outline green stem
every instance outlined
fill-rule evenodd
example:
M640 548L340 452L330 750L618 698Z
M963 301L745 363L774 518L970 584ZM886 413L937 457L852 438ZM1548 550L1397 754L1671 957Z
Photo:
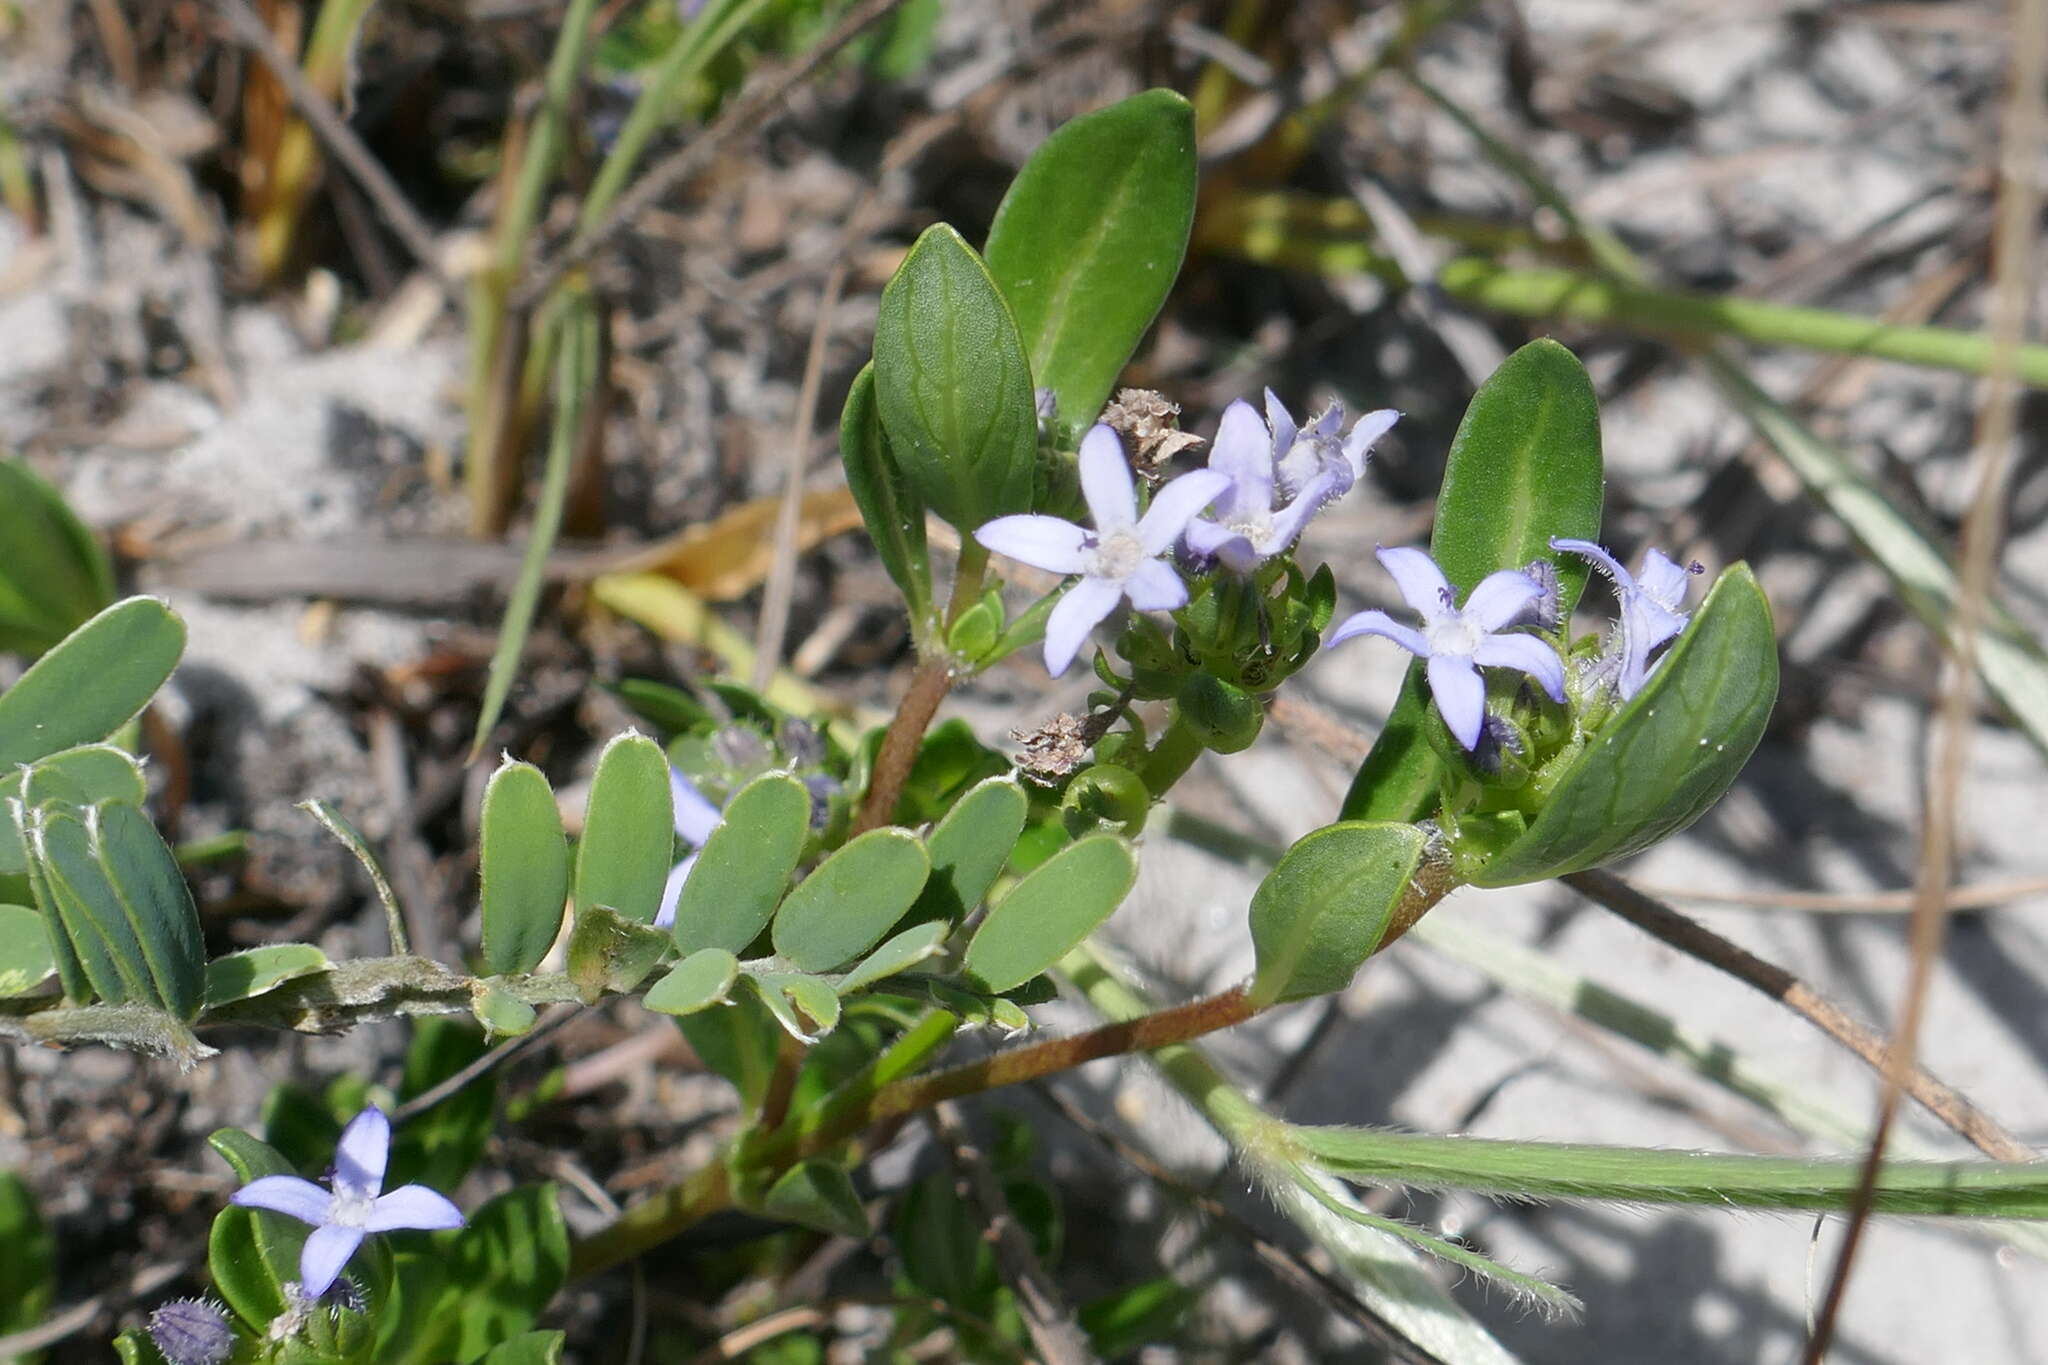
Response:
M494 533L501 516L495 507L500 461L510 456L495 439L486 443L493 448L478 448L476 437L504 426L491 412L508 298L530 242L544 196L561 157L570 99L584 66L596 0L571 0L545 77L543 103L534 115L521 153L517 177L499 215L490 263L475 277L471 313L471 363L469 421L472 443L466 473L473 534ZM510 402L516 385L496 395L496 403Z
M945 617L945 624L949 629L964 612L974 606L981 594L990 557L989 551L973 540L963 539L953 585ZM944 638L934 643L939 648L944 649Z
M1204 751L1204 745L1176 702L1171 721L1148 753L1140 772L1140 777L1155 800L1161 798L1189 769Z

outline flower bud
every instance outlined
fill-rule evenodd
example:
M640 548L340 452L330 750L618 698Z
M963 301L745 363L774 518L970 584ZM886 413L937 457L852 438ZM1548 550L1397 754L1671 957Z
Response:
M220 1365L229 1359L235 1340L222 1307L209 1299L187 1298L165 1302L151 1314L147 1332L170 1365Z
M1076 775L1069 784L1061 804L1063 817L1069 831L1077 838L1105 825L1123 834L1135 834L1142 828L1151 804L1151 794L1140 777L1131 769L1114 764L1096 763Z
M1263 726L1264 708L1257 696L1241 687L1206 673L1190 675L1184 682L1176 699L1180 717L1208 749L1225 754L1236 753L1248 747L1256 740Z

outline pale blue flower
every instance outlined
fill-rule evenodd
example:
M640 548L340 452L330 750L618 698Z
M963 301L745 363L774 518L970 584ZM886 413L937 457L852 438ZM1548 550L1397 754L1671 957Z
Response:
M1383 611L1369 610L1350 617L1329 637L1329 647L1364 633L1382 636L1425 660L1428 686L1448 729L1468 751L1477 748L1485 716L1485 686L1479 667L1514 668L1532 677L1554 700L1563 701L1564 673L1562 661L1552 646L1534 635L1506 633L1545 590L1533 577L1519 570L1500 570L1478 582L1460 609L1445 576L1426 552L1413 548L1380 548L1375 552L1408 603L1422 618L1421 630L1396 622Z
M1224 474L1204 470L1184 475L1160 487L1143 516L1138 516L1134 481L1115 431L1099 423L1083 437L1077 469L1093 529L1047 515L1025 514L1000 517L980 527L974 536L984 547L1051 573L1080 576L1048 614L1043 657L1050 673L1059 677L1073 661L1091 630L1125 598L1138 610L1172 610L1187 604L1187 588L1177 572L1162 560L1196 513L1215 499L1230 483Z
M674 865L665 883L662 899L654 923L655 928L668 928L673 925L682 888L697 859L698 852L723 819L722 810L707 798L672 764L670 774L674 831L679 838L692 846L693 851Z
M1651 672L1650 654L1682 631L1690 614L1682 609L1690 575L1702 572L1701 565L1681 566L1657 549L1646 549L1638 573L1633 576L1604 549L1591 541L1552 537L1550 547L1588 558L1610 578L1621 610L1616 640L1602 656L1596 676L1613 685L1623 700L1633 697Z
M259 1177L232 1194L230 1203L277 1212L313 1226L300 1257L300 1289L308 1299L317 1298L329 1288L368 1235L405 1229L446 1230L464 1226L463 1214L446 1197L422 1185L410 1184L386 1193L382 1189L391 1141L391 1125L386 1115L373 1104L357 1115L340 1134L328 1189L296 1176L278 1175Z
M1341 440L1336 436L1346 414L1341 402L1335 403L1306 428L1300 427L1270 388L1264 395L1275 463L1275 484L1282 498L1296 499L1322 476L1330 484L1326 499L1343 496L1363 474L1372 447L1398 420L1401 413L1389 408L1364 413Z

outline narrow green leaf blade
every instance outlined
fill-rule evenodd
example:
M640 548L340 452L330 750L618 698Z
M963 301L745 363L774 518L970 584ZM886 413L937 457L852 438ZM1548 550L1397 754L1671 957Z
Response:
M0 903L0 999L28 994L57 972L56 960L43 915L31 907Z
M1453 442L1438 503L1430 552L1461 597L1490 573L1547 558L1557 568L1564 614L1570 615L1591 570L1581 557L1550 551L1550 537L1599 539L1604 480L1597 400L1582 364L1558 342L1541 338L1515 351L1475 393ZM1343 819L1416 820L1432 813L1440 786L1441 763L1422 734L1428 699L1419 664L1411 667L1387 723L1347 792Z
M1361 964L1383 944L1422 857L1426 835L1410 824L1346 822L1315 830L1292 846L1254 894L1250 910L1250 927L1258 963L1249 999L1258 1007L1344 990Z
M646 992L643 1003L647 1009L675 1016L686 1016L724 1002L738 975L738 959L724 949L708 948L693 952Z
M205 1005L210 1008L256 997L288 981L328 970L332 964L324 952L314 945L301 942L262 946L225 955L207 962L205 969Z
M870 1231L864 1208L845 1168L836 1163L818 1157L798 1163L776 1180L762 1199L762 1214L832 1235L865 1240Z
M786 775L771 774L755 780L730 799L723 819L702 848L679 896L673 931L675 944L686 954L708 946L743 953L769 922L785 893L809 835L811 799L803 784Z
M0 772L78 745L103 740L142 710L176 665L185 644L184 623L158 599L134 596L103 610L50 650L0 697Z
M1691 824L1725 793L1762 737L1776 695L1778 676L1776 641L1767 601L1746 564L1736 564L1721 574L1687 628L1644 686L1592 739L1588 748L1561 777L1534 823L1474 877L1474 885L1501 886L1541 880L1604 864L1639 850Z
M1344 1178L1428 1188L1457 1188L1527 1198L1548 1197L1660 1204L1702 1204L1720 1208L1838 1210L1849 1207L1859 1180L1861 1158L1789 1158L1410 1134L1360 1128L1306 1127L1289 1130L1312 1164ZM1984 1161L1888 1162L1881 1172L1871 1207L1875 1212L1929 1216L2048 1218L2048 1163L2004 1163Z
M72 512L58 491L20 459L0 459L0 545L6 549L0 560L0 649L39 655L113 601L114 583L111 563L95 538Z
M0 1170L0 1334L9 1334L38 1325L51 1305L56 1292L54 1242L24 1179L12 1171ZM9 1356L14 1365L29 1365L29 1356Z
M485 965L494 975L532 971L547 954L560 930L569 891L570 862L567 842L552 789L543 774L530 764L506 759L487 784L480 820L481 939Z
M940 821L926 840L933 871L917 905L918 917L958 921L978 905L1004 867L1022 831L1029 809L1028 798L1015 778L1007 775L986 779L967 792Z
M83 813L58 805L47 805L37 810L31 824L32 880L43 911L53 913L82 965L93 995L109 1003L155 1003L156 991L126 912L100 864Z
M1054 965L1113 913L1135 883L1137 863L1127 843L1114 835L1094 834L1071 845L1025 876L988 914L969 945L964 961L965 974L993 993L1014 989Z
M146 780L136 758L112 744L91 744L63 750L0 777L0 875L19 875L26 871L26 853L13 803L17 802L28 811L49 800L85 808L102 800L117 800L140 806L146 798Z
M1069 122L1051 135L1018 173L997 212L987 242L987 265L1016 316L1035 385L1055 390L1060 420L1071 429L1094 422L1122 369L1156 316L1180 271L1193 221L1197 183L1194 118L1190 103L1172 91L1155 88Z
M667 760L658 743L629 730L608 743L599 760L590 793L583 835L577 850L574 875L574 901L578 916L601 904L633 922L652 923L659 909L664 885L673 862L675 846L672 801Z
M771 938L777 953L805 972L821 972L837 968L872 947L912 907L930 872L929 859L921 842L906 830L885 827L862 834L831 855L790 893L775 916Z
M842 411L840 427L840 451L848 486L882 562L905 597L912 622L923 623L930 614L932 591L923 504L906 478L882 426L875 395L874 368L871 362L857 374Z
M1030 510L1036 474L1037 422L1029 364L1008 307L985 265L953 228L941 222L924 231L884 291L874 339L875 396L881 424L909 485L926 505L965 534L997 516Z

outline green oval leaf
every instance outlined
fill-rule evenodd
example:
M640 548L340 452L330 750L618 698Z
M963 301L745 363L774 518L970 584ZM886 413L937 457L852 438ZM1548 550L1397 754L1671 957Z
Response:
M923 232L883 292L874 341L875 398L881 425L910 487L926 505L965 534L997 516L1030 510L1036 474L1037 423L1030 368L1009 309L985 265L953 228L941 222Z
M600 757L592 783L583 833L577 849L574 876L574 901L578 916L601 904L632 922L651 923L659 910L665 881L674 862L675 843L668 763L658 743L631 730L610 740Z
M1437 506L1431 553L1461 598L1492 571L1522 567L1538 558L1550 559L1558 571L1563 613L1569 617L1591 568L1581 557L1550 551L1551 536L1598 541L1604 482L1597 400L1583 366L1566 347L1541 338L1515 351L1475 393L1453 441ZM1389 718L1351 785L1341 811L1345 820L1412 821L1433 813L1441 786L1442 765L1423 734L1428 698L1419 660L1410 667Z
M871 362L855 377L840 418L840 451L848 486L884 566L905 597L912 621L922 624L931 612L931 576L924 525L924 506L905 477L883 429L875 397L874 368Z
M480 1365L560 1365L565 1342L565 1333L561 1331L536 1331L521 1334L499 1343L481 1358Z
M205 947L196 904L172 851L140 808L120 802L102 802L91 809L99 861L136 938L153 985L153 999L179 1020L192 1021L205 1003L206 977Z
M0 649L38 654L50 648L114 600L112 566L95 538L71 511L57 490L19 459L0 459L0 545L7 549L0 561Z
M215 1289L243 1322L260 1331L287 1308L283 1285L299 1280L299 1258L309 1227L279 1213L229 1205L216 1214L209 1235L208 1267ZM273 1148L241 1130L222 1129L209 1136L209 1145L229 1163L242 1185L267 1175L297 1175L290 1162Z
M532 765L505 759L484 792L480 824L481 933L484 962L493 974L530 972L544 959L560 930L568 895L570 867L567 843L554 795L545 777Z
M0 697L0 771L109 736L143 709L176 665L184 647L185 629L181 620L156 598L132 597L103 610L50 650Z
M963 962L965 974L991 992L1009 991L1051 967L1111 915L1134 885L1138 865L1128 845L1115 835L1097 834L1073 843L1026 876L991 910L971 941Z
M56 960L43 915L31 907L0 903L0 998L16 997L31 992L56 972Z
M753 971L745 974L745 979L774 1018L792 1037L805 1044L813 1043L836 1028L842 1012L839 996L831 981L821 976L791 972Z
M919 917L959 921L979 903L1005 865L1020 836L1028 814L1029 800L1016 780L1006 775L984 780L965 794L936 826L926 840L931 862L931 876L916 906Z
M15 812L15 801L28 810L51 800L82 807L107 799L140 806L146 798L146 780L135 757L112 744L91 744L63 750L0 777L0 875L19 875L26 871L26 853Z
M772 941L776 952L803 971L818 972L837 968L872 947L913 905L929 876L930 862L923 846L909 831L884 827L859 836L830 856L789 894L774 918Z
M259 996L287 981L327 970L332 963L318 946L302 943L287 943L257 947L216 958L206 964L204 980L205 1004L210 1008Z
M865 1210L845 1168L834 1162L817 1157L798 1163L776 1180L763 1197L760 1212L767 1216L833 1235L865 1240L870 1232Z
M1118 376L1163 304L1183 261L1193 220L1198 176L1193 111L1188 102L1173 91L1156 88L1064 124L1036 151L1014 180L995 216L987 242L987 264L1015 315L1035 385L1055 390L1060 420L1071 430L1094 422Z
M521 1036L531 1031L537 1020L537 1012L533 1005L500 986L492 984L480 984L472 991L471 1014L484 1029L487 1042L499 1038Z
M650 1010L675 1016L685 1016L724 1002L738 974L738 960L732 953L722 949L708 948L692 953L647 991L642 1003Z
M712 947L743 953L773 916L786 891L810 832L811 797L803 784L788 775L770 774L750 783L727 802L721 823L711 832L680 892L673 930L674 943L685 953Z
M1641 689L1597 734L1552 790L1541 812L1522 835L1485 865L1473 884L1492 887L1542 880L1610 862L1647 847L1692 823L1726 793L1761 738L1776 697L1779 671L1775 635L1767 601L1747 565L1739 563L1722 572L1684 632Z
M1295 843L1263 881L1252 899L1249 922L1258 964L1249 997L1255 1008L1335 992L1347 987L1359 966L1381 946L1422 857L1426 835L1410 824L1349 822L1318 829Z
M157 1003L157 992L125 905L109 882L82 813L54 803L40 808L30 820L31 878L41 909L54 915L83 968L92 995L109 1003Z
M842 995L849 994L875 982L897 974L938 954L951 930L951 924L944 921L933 921L916 925L890 938L836 982L836 989Z

